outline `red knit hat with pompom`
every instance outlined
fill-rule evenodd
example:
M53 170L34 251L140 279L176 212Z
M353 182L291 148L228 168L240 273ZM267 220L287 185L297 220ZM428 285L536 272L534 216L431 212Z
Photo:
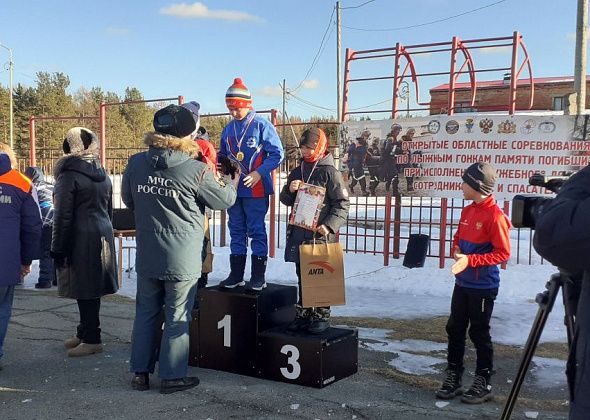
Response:
M244 84L240 78L235 78L233 83L228 89L225 96L226 105L227 107L242 108L252 108L252 98L249 90Z

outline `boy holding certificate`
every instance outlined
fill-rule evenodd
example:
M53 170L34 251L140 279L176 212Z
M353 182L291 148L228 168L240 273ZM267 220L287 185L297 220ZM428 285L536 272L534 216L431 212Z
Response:
M297 319L289 326L289 330L306 330L311 333L318 334L326 330L329 326L330 307L305 308L301 307L301 281L299 245L315 240L318 243L333 243L337 241L336 234L347 218L349 203L348 193L341 174L335 166L332 154L328 150L328 141L324 132L318 128L310 128L303 133L299 141L299 145L302 158L300 165L290 172L287 181L280 194L280 201L287 206L294 206L291 222L288 227L285 251L285 261L295 263L299 284L299 302L297 308ZM297 199L300 188L302 192Z

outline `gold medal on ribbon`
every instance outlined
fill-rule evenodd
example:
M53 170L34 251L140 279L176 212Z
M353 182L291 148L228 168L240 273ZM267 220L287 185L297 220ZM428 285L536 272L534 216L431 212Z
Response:
M241 162L244 158L244 153L240 151L236 154L236 156L237 160Z

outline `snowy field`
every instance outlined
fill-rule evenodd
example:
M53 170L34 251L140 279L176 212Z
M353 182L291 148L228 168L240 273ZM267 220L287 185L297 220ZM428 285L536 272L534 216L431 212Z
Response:
M392 260L391 266L383 267L383 257L363 254L345 254L346 306L333 307L333 316L370 317L404 319L428 318L434 316L448 316L454 280L449 268L439 269L437 259L427 259L425 267L410 269L402 266L402 260ZM493 341L497 343L524 346L539 306L534 301L536 294L544 290L544 286L550 275L556 271L551 265L526 265L509 263L506 270L501 270L501 284L491 324ZM432 350L444 350L447 345L421 340L391 340L386 337L386 330L360 328L358 333L365 348L392 353L390 364L400 371L415 374L433 373L437 371L433 366L443 364L445 359L430 356L411 354L417 351L423 353ZM542 382L565 386L565 361L535 357L533 375ZM277 258L268 260L267 281L288 285L296 285L295 266L282 260L282 249L277 249ZM564 312L559 295L555 306L549 317L540 342L566 342L567 338L563 320ZM229 274L229 247L216 247L214 265L209 284L215 285ZM134 254L131 250L131 261L127 261L127 250L124 257L123 287L117 293L134 299L136 290L136 272L127 268L134 265ZM32 273L26 278L24 287L33 289L38 275L38 265L35 261ZM245 278L249 278L248 267Z

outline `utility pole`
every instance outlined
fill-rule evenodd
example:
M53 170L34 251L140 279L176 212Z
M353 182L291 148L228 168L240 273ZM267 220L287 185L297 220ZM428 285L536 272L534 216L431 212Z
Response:
M342 82L341 59L341 15L340 2L336 1L336 24L337 56L337 121L338 123L336 133L335 146L333 154L336 167L338 168L340 164L340 124L342 121Z
M575 64L575 77L574 86L576 94L576 114L579 115L584 113L586 108L586 69L587 51L586 53L587 39L588 9L588 0L578 0L577 14L576 37Z
M341 60L341 19L340 14L341 10L339 0L336 3L336 25L337 37L336 35L337 43L337 121L341 123L342 117L342 83Z
M282 90L282 125L283 123L282 130L282 139L286 147L287 142L286 135L286 96L287 92L286 87L286 79L283 79Z
M0 47L5 48L9 53L9 120L10 142L10 146L14 151L14 140L13 117L13 68L14 64L13 61L12 50L6 46L0 43Z

